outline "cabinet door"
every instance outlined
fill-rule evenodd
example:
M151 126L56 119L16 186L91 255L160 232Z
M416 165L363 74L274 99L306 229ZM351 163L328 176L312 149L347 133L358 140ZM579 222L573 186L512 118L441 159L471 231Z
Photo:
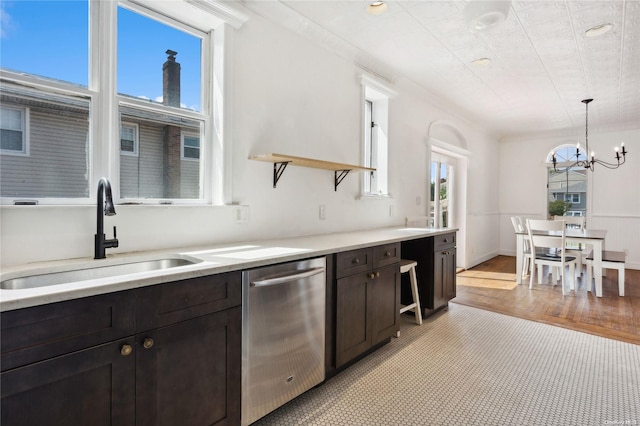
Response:
M336 295L336 368L341 366L370 348L371 344L371 331L368 320L370 301L369 282L368 273L362 273L342 278L337 280Z
M121 351L123 344L133 345L133 338L128 342L124 341L105 344L7 371L1 374L1 425L6 426L60 425L65 426L133 425L135 420L134 391L135 357L133 353L122 355Z
M452 299L456 297L456 250L454 247L453 249L445 250L446 256L445 261L443 265L445 271L443 279L443 294L447 301Z
M241 339L241 306L146 332L137 335L136 372L136 396L137 400L136 423L140 425L179 425L183 426L226 425L235 425L240 423Z
M375 278L371 280L371 301L370 318L372 330L372 345L375 345L391 337L395 336L399 329L400 289L400 273L398 264L383 268L375 272Z
M434 274L435 278L434 287L434 305L436 309L447 305L448 301L455 297L456 293L456 286L455 282L456 274L456 261L455 248L448 248L450 249L439 251L434 253Z

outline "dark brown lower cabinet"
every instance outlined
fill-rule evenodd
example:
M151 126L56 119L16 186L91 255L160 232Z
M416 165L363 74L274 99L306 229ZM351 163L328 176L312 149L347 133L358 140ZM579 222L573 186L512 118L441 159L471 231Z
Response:
M395 264L375 271L355 274L337 280L336 289L336 367L340 367L362 354L372 347L396 335L399 325L399 292L400 278L399 265Z
M137 340L136 367L136 425L172 426L235 425L240 424L241 373L241 308L237 307L158 329L139 335Z
M456 283L455 279L456 275L456 248L449 248L447 249L438 251L434 253L434 275L435 277L434 284L436 288L434 293L436 298L436 305L440 306L445 305L452 299L456 297Z
M134 290L13 311L3 312L0 323L2 330L2 372L0 376L0 412L2 426L42 425L55 426L118 425L176 425L187 426L236 425L240 423L241 379L241 313L240 272L191 279Z
M416 274L420 301L424 318L448 306L448 301L456 297L456 233L446 233L430 237L403 241L401 248L403 259L409 259L417 261ZM402 302L405 306L413 300L410 290L408 276L402 278Z
M1 425L6 426L61 425L134 425L135 417L135 355L124 356L120 353L123 345L133 345L133 338L90 348L7 371L0 375L2 400L1 411Z

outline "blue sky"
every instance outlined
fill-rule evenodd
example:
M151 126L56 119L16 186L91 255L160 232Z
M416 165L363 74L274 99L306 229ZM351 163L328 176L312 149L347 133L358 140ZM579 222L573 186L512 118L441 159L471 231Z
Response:
M88 86L88 2L83 0L58 1L2 0L0 4L0 67ZM181 102L188 108L200 110L200 39L194 36L139 15L121 7L118 14L118 92L133 96L159 100L162 95L162 65L168 56L164 52L169 49L179 52L176 58L181 65Z

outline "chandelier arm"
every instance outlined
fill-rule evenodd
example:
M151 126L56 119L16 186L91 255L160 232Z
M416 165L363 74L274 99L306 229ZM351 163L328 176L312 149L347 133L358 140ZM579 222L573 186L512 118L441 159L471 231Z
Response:
M601 160L594 160L595 162L596 163L601 165L606 168L611 169L615 169L619 167L620 165L624 164L624 161L620 162L616 164L615 163L611 163L605 162Z

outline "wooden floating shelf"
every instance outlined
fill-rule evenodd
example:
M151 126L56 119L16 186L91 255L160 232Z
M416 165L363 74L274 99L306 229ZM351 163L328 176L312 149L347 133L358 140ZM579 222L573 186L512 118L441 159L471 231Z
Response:
M276 188L277 183L288 164L302 167L315 168L334 171L334 191L350 171L366 171L373 172L377 169L367 167L307 158L274 153L249 156L249 159L274 163L273 180L273 187Z

